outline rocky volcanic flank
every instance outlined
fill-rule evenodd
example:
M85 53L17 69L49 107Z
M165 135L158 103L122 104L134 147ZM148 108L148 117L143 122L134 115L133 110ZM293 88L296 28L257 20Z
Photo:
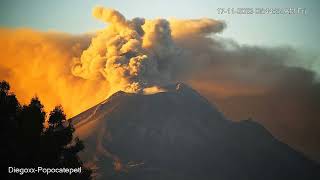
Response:
M181 83L164 87L167 91L149 95L127 93L120 91L114 94L105 101L93 107L71 119L76 129L76 134L85 143L85 149L80 156L95 169L96 178L105 179L149 179L185 179L242 180L242 179L267 180L320 179L320 169L318 165L276 139L262 126L250 120L246 120L239 122L233 122L225 118L221 112L193 89Z

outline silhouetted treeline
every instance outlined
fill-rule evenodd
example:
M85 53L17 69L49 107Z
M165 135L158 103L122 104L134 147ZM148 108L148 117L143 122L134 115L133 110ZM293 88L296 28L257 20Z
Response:
M56 106L49 114L47 127L45 125L46 113L38 97L33 97L28 105L21 105L14 94L10 90L10 85L5 81L0 81L0 113L1 125L0 123L2 137L1 146L3 153L1 153L1 162L4 162L4 168L7 173L8 179L24 179L32 176L32 179L86 179L90 179L91 171L90 169L84 167L83 163L79 158L77 154L85 147L79 139L73 137L74 127L66 120L66 116L61 106ZM64 173L56 173L48 175L41 173L29 174L21 175L8 173L8 167L27 168L35 168L39 167L50 168L77 168L81 167L81 173L75 173L71 175Z

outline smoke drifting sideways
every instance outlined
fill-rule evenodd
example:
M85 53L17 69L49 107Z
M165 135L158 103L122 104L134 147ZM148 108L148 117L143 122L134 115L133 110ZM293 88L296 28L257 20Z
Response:
M93 14L96 18L110 24L107 28L98 33L92 40L91 44L82 54L72 71L74 75L87 79L98 80L104 80L108 82L111 88L111 93L121 90L138 93L143 91L146 88L156 90L151 86L159 86L170 83L173 79L176 70L175 63L181 63L183 60L183 50L176 46L171 34L170 22L164 19L148 20L140 18L135 18L131 20L126 20L124 16L115 10L98 7L93 10ZM198 31L206 30L209 32L216 30L221 30L216 26L222 26L222 22L208 19L203 20L189 21L176 21L184 26L191 26L193 33L199 33Z
M73 76L71 72L72 62L73 56L78 56L90 41L91 35L75 36L63 33L53 32L39 32L28 29L19 29L15 30L9 29L0 29L0 47L1 51L0 70L0 80L7 80L10 84L12 89L22 103L28 103L33 96L37 95L44 104L47 112L52 110L55 105L62 104L69 117L88 108L88 105L93 104L107 96L105 82L86 81L80 78Z
M226 27L224 22L211 19L155 19L151 20L140 18L128 20L118 11L97 6L93 11L93 16L107 23L107 27L93 34L79 35L73 35L57 32L39 32L28 29L0 29L0 44L2 56L0 63L0 79L4 79L10 82L13 90L24 103L28 102L33 95L38 95L49 111L55 104L62 104L69 117L73 116L102 101L115 92L119 90L130 92L150 94L165 91L161 86L178 81L186 82L218 106L227 116L237 120L250 117L262 123L277 137L316 159L320 160L320 142L319 122L320 112L320 88L314 72L308 69L297 66L292 62L304 62L303 58L296 50L289 47L264 47L240 45L236 42L216 36Z

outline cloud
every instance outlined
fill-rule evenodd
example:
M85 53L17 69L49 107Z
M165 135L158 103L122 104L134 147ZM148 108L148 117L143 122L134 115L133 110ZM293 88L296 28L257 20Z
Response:
M319 119L320 95L319 84L316 80L316 74L311 70L301 67L300 63L305 60L296 50L289 47L268 47L240 45L236 42L216 36L226 27L223 21L205 18L201 19L151 19L136 18L128 20L118 11L97 6L93 11L93 16L109 25L95 34L87 35L73 35L55 32L39 32L25 29L19 30L1 29L0 34L0 44L2 56L0 63L0 79L5 79L9 81L19 98L26 102L36 93L48 108L61 103L70 117L102 101L116 91L120 90L146 94L164 91L161 86L172 82L183 81L190 84L214 103L229 117L235 120L251 117L262 123L278 137L315 158L320 160L320 147L317 141L320 137L319 128Z
M47 111L50 111L56 104L62 104L69 117L78 113L88 108L108 96L105 89L108 89L108 84L101 82L87 81L72 75L71 70L73 63L72 58L81 54L82 50L87 47L90 42L91 35L75 36L63 33L53 32L39 32L28 29L19 29L15 30L9 29L0 29L0 47L1 51L0 70L0 79L4 79L10 82L12 89L15 93L20 101L24 103L29 103L30 99L35 95L39 96L41 100L45 105ZM94 91L94 96L91 95Z
M175 20L169 21L164 19L146 20L142 18L135 18L131 20L127 20L122 14L114 10L101 7L96 7L93 11L93 16L109 24L107 28L97 33L90 45L77 60L78 63L73 67L73 74L86 79L98 79L109 82L111 89L111 93L121 90L129 92L143 92L143 88L148 88L152 86L157 86L170 83L174 80L174 75L178 73L176 66L180 66L186 56L183 49L179 48L175 43L173 39L174 35L178 37L192 35L205 36L211 33L219 32L224 28L224 23L210 19L186 20Z

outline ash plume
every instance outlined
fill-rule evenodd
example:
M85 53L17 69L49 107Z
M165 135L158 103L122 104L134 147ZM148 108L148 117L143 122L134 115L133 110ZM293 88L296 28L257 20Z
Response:
M0 29L0 47L2 55L0 62L0 79L5 79L11 83L14 91L23 102L28 102L35 92L49 109L57 104L62 104L69 116L73 116L102 101L118 90L147 94L165 91L162 86L172 82L182 81L188 83L203 94L229 116L235 119L250 117L261 122L277 136L299 149L320 160L319 131L320 126L319 121L320 94L319 87L315 72L299 65L304 59L296 50L290 47L268 47L241 45L234 41L217 36L226 26L223 21L205 18L201 19L151 19L136 18L128 20L118 11L97 6L93 11L93 16L107 24L106 28L89 35L75 35L53 32L39 32L32 30L20 29L16 30Z
M102 7L98 7L93 10L94 17L109 24L105 29L99 32L92 40L90 45L82 54L75 65L72 71L74 75L87 79L99 79L107 81L112 88L111 93L119 90L123 90L129 92L142 92L145 87L157 86L170 83L173 79L173 75L175 70L175 63L179 63L183 61L183 49L177 47L172 37L171 22L164 19L146 20L142 18L135 18L131 20L127 20L121 13L112 9L107 9ZM174 20L173 24L177 27L189 27L191 33L202 34L209 33L220 30L223 23L218 21L207 19L202 19L198 20ZM183 31L186 35L190 32Z

